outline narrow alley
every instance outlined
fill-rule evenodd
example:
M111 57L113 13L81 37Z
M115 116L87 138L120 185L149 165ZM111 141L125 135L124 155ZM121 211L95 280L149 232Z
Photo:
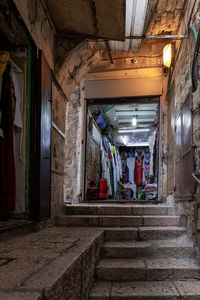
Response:
M0 0L0 300L47 300L166 299L200 300L200 48L200 0L8 0Z

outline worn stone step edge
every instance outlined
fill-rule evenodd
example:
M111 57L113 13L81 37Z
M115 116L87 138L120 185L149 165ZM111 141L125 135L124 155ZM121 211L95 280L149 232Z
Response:
M112 259L104 259L98 264L97 269L97 278L101 280L107 280L111 281L120 280L133 280L137 281L146 280L155 280L180 279L189 279L196 278L200 279L200 268L196 261L192 259L163 259L165 258L159 259L116 259L110 258Z
M99 215L98 216L92 215L71 215L64 217L61 219L62 225L73 226L98 226L102 227L107 226L119 226L123 227L132 226L176 226L180 225L180 217L176 216L159 216L155 215L151 216L123 216L103 215L105 216Z
M150 282L143 281L139 282L137 281L121 282L97 281L93 286L90 293L90 300L97 300L120 299L122 300L131 299L139 300L144 299L155 300L159 299L178 300L182 299L187 300L200 299L200 281L196 280L192 281L188 280L182 281L164 281L160 282L156 281L148 281Z
M168 245L162 245L153 243L146 241L137 241L131 242L123 241L123 243L121 242L105 242L101 250L101 256L103 257L118 258L131 258L143 256L154 257L164 257L162 256L170 257L168 256L180 258L181 257L193 257L195 254L195 250L192 244L184 244L180 245L174 244Z
M119 215L117 214L124 215L172 215L176 215L175 208L176 207L170 206L161 206L155 205L150 206L134 205L136 206L130 205L121 205L119 204L115 206L106 206L95 204L97 205L65 205L65 213L68 215L72 214L74 215L81 214L86 215L90 214L95 215Z
M100 229L104 229L104 237L105 241L122 241L135 240L139 241L150 240L154 240L158 239L161 240L174 238L179 237L187 233L186 228L174 226L164 227L152 227L148 226L150 227L103 227Z

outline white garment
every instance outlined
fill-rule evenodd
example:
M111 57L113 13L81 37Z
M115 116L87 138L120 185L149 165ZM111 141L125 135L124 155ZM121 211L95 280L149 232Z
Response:
M129 170L129 181L132 183L134 183L134 178L135 162L135 157L128 157L127 160L127 166Z
M16 100L16 102L14 120L13 124L18 127L21 128L23 127L22 116L22 105L24 86L24 74L18 66L11 60L9 60L11 64L11 77L13 82Z
M153 150L155 142L155 133L152 134L154 135L149 136L148 140L150 151L150 164L149 175L152 176L153 176Z

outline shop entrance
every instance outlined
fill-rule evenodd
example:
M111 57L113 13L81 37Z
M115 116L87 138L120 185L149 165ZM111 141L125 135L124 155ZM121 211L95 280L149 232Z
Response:
M112 99L112 101L107 100L96 102L98 101L88 100L87 104L87 127L86 150L85 179L85 200L89 200L140 201L145 201L154 202L159 200L159 160L160 110L160 106L159 97L145 99L130 99L122 100Z

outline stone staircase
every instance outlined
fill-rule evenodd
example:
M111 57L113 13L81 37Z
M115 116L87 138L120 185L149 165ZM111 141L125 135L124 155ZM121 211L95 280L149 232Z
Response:
M173 206L161 205L124 205L112 204L108 205L92 204L90 205L85 204L77 205L67 206L66 211L67 215L63 221L63 225L74 226L96 226L101 227L104 231L104 243L101 250L101 256L96 268L96 280L90 292L90 300L123 299L148 299L152 300L165 299L180 299L195 300L200 299L200 268L198 263L195 258L195 253L193 245L186 235L186 229L181 226L179 217L175 215L175 211Z

